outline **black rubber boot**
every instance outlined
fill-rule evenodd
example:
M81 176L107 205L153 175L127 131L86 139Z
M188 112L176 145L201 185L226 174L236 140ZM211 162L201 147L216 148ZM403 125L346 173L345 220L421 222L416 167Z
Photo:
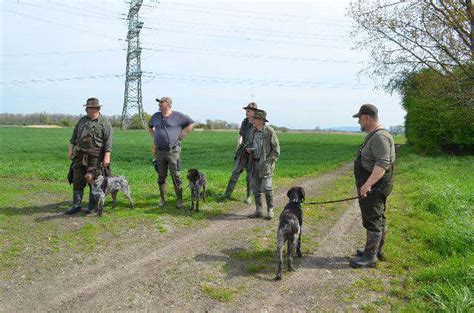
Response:
M265 194L267 206L267 214L266 218L267 220L271 220L274 216L273 207L274 207L273 202L273 193L267 193Z
M91 191L91 188L89 188L89 200L87 209L86 209L83 211L87 214L93 213L96 210L97 206L97 200L94 196Z
M252 196L253 194L248 177L247 176L246 183L246 204L251 205L252 201Z
M75 189L77 190L73 190L73 202L71 208L70 208L63 213L69 215L75 214L81 211L82 206L83 190L84 189Z
M377 260L377 253L380 243L382 235L382 232L367 231L367 244L364 252L362 256L357 257L350 259L350 266L354 268L359 268L363 267L372 268L376 267Z
M256 209L256 211L248 216L250 218L258 218L262 217L262 202L261 195L260 193L258 194L254 194Z
M380 261L384 261L386 260L383 249L385 241L386 234L386 230L385 228L382 232L381 240L380 241L379 248L377 252L377 259ZM356 252L356 255L360 257L361 255L362 257L365 251L365 248L358 248Z
M183 191L181 187L180 188L176 187L175 186L176 200L176 207L177 209L181 209L184 208L183 201L183 196L182 191Z
M230 199L234 189L237 183L237 181L232 181L234 180L230 179L226 188L226 191L220 196L220 200L223 200Z
M164 207L166 203L166 184L159 184L160 198L159 206L162 207Z

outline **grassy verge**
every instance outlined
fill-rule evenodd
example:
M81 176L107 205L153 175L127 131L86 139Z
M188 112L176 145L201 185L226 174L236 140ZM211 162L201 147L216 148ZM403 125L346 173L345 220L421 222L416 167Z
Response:
M402 150L397 162L394 190L389 199L387 217L389 227L386 246L387 262L380 262L377 270L380 278L369 282L362 280L356 284L355 288L376 291L378 287L383 294L376 301L363 307L369 312L388 305L393 309L404 311L433 311L468 312L474 310L474 176L470 173L474 173L474 157L425 157L414 154L407 147ZM389 285L381 284L384 279L389 279Z

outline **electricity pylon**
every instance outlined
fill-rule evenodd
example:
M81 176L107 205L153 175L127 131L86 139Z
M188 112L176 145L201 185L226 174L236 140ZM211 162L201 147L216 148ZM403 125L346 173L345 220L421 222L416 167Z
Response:
M143 23L140 21L138 13L143 2L143 0L131 0L129 12L127 16L128 26L127 40L128 44L127 57L126 74L123 109L121 121L121 128L126 129L130 124L134 116L138 114L138 117L146 128L146 123L143 110L142 102L141 79L142 74L140 57L141 55L141 50L139 36Z

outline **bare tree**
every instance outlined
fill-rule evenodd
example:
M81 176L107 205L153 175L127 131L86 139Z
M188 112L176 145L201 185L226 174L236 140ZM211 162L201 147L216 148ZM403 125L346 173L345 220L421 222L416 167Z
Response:
M414 72L424 68L428 68L444 76L448 76L455 71L461 71L469 81L474 78L472 69L474 58L474 16L472 4L472 0L400 0L359 0L350 2L348 14L356 21L352 34L356 39L356 49L367 50L371 53L371 62L367 70L375 78L380 78L389 88L404 74Z

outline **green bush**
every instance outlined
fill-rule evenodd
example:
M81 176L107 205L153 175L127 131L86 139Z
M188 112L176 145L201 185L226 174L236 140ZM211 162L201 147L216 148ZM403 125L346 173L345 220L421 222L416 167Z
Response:
M465 77L464 73L455 73L449 76L442 76L430 70L424 70L414 74L407 76L399 86L403 99L402 104L407 113L405 122L407 142L419 152L430 154L448 153L457 154L474 154L474 112L472 78Z
M143 129L145 128L139 114L135 114L132 118L132 120L128 128L129 129ZM145 113L144 114L146 123L148 123L149 122L151 117L149 114Z

